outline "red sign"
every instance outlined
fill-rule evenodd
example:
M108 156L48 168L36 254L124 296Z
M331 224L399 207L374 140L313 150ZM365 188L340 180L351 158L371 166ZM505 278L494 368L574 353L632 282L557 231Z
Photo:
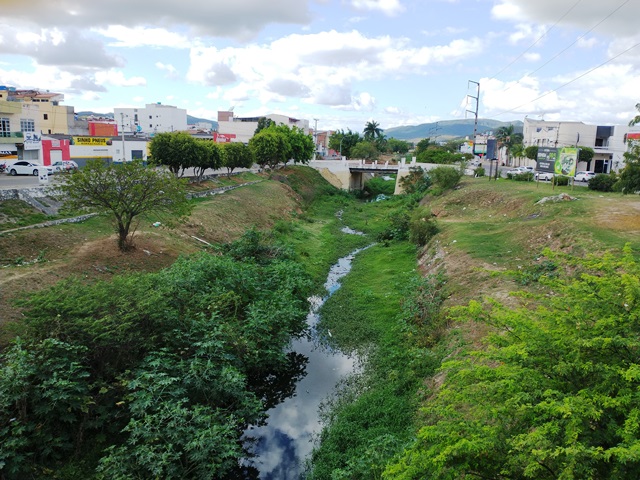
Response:
M215 132L213 134L213 138L214 142L221 143L231 143L232 139L236 139L236 134L223 134Z

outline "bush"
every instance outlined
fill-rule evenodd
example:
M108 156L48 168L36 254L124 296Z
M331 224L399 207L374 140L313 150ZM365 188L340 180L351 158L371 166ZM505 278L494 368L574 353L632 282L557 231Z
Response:
M478 167L474 170L474 175L477 177L481 177L485 176L485 172L486 174L484 167L480 167L482 166Z
M569 183L569 177L565 176L555 176L552 181L553 184L557 186L567 186Z
M416 211L409 224L409 240L416 245L420 247L426 245L432 237L438 233L438 227L430 212L421 209L420 211Z
M432 183L431 179L421 167L410 167L408 175L401 178L400 180L400 184L406 194L423 193L428 190Z
M382 242L393 240L406 240L409 236L409 225L410 221L408 213L403 212L401 213L395 212L389 215L391 221L391 225L383 231L378 234L377 241Z
M511 176L513 180L518 181L533 181L534 179L534 173L532 172L526 172L517 174Z
M615 174L598 174L589 180L588 184L588 188L591 190L607 192L613 191L613 187L617 180Z
M443 190L451 189L458 185L462 177L462 173L458 169L451 167L437 167L428 171L429 178L431 178L435 186L439 187Z

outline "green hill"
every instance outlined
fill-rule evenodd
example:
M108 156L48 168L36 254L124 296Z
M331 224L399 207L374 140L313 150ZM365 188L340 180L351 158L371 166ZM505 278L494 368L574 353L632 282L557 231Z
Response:
M428 123L412 126L405 126L386 129L384 132L387 138L394 138L402 140L417 141L426 138L432 138L447 139L464 137L472 135L474 130L474 119L465 119L461 120L451 120ZM515 121L505 122L489 119L478 119L477 133L484 133L494 131L503 126L514 125L516 132L521 132L523 127L523 121Z

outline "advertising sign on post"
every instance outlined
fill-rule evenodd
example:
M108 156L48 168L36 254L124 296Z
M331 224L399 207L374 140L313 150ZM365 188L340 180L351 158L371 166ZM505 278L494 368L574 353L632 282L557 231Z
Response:
M544 147L539 147L538 149L536 170L539 172L546 172L555 173L555 165L557 157L558 152L558 148Z
M579 151L579 149L575 147L565 147L560 149L559 149L556 162L555 163L555 173L560 175L571 176L571 177L575 176L577 162Z

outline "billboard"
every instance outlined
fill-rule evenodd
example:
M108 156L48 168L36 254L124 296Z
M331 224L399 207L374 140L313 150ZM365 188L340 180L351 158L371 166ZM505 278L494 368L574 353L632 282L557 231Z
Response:
M41 148L41 135L37 133L33 132L24 132L24 150L36 150Z
M555 173L557 174L569 176L575 176L579 149L575 147L564 147L559 149L557 157L555 164Z
M550 172L557 175L574 176L576 171L576 167L579 153L579 149L575 147L552 148L550 147L539 147L537 157L537 161L536 170L540 172Z
M73 138L73 144L80 146L80 145L85 146L105 146L113 144L111 138L95 137L82 137L78 136Z
M557 157L557 153L558 149L549 147L538 147L536 170L540 172L555 172L555 162Z

